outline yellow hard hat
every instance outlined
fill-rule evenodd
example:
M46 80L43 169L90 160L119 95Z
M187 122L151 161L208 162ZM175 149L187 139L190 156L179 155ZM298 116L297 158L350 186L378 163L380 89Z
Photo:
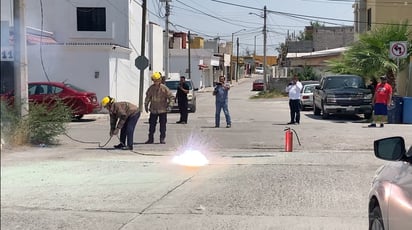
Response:
M160 78L162 77L160 72L154 72L151 77L153 81L158 80L162 79Z
M101 104L104 108L107 104L112 103L114 102L114 98L109 97L111 96L107 96L103 98L101 102Z

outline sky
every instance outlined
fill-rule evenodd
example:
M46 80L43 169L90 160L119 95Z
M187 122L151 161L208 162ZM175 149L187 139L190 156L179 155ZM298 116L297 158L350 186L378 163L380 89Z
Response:
M233 32L234 43L239 37L239 50L240 54L245 55L248 50L252 55L256 48L256 55L263 55L263 26L264 22L263 11L264 6L268 7L266 20L267 28L267 55L277 55L276 49L285 39L288 33L297 35L307 26L312 22L318 21L326 26L336 26L347 25L352 26L354 16L352 7L354 0L170 0L169 30L180 32L189 32L208 39L213 39L217 38L222 42L226 41L231 42ZM164 0L149 0L147 4L149 15L149 20L164 27L165 21L165 5Z

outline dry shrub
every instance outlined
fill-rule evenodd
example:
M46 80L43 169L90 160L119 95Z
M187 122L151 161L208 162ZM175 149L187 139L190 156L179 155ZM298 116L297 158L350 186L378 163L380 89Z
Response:
M72 116L71 110L60 101L59 100L52 105L44 104L37 104L29 103L29 113L25 116L21 118L14 107L8 105L2 101L1 104L1 129L2 137L10 146L14 146L30 144L58 144L56 137L66 132L66 124L71 121Z

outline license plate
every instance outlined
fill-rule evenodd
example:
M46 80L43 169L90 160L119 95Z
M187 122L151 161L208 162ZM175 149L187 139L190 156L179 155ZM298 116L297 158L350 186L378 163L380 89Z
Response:
M347 109L349 111L354 111L356 109L354 107L350 106L348 106Z

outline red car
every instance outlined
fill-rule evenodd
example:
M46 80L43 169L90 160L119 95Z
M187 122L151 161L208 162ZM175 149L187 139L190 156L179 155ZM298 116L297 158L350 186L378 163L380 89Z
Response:
M264 90L264 83L263 79L257 79L253 81L252 86L252 91L260 91Z
M56 82L33 82L28 84L28 92L29 102L38 103L42 103L53 104L53 100L57 98L62 100L66 105L72 109L73 113L73 117L77 119L81 119L85 114L89 114L93 112L101 109L100 105L94 92L89 92L82 89L78 87L68 83ZM2 99L7 99L9 103L13 103L14 94L13 92L2 95Z

